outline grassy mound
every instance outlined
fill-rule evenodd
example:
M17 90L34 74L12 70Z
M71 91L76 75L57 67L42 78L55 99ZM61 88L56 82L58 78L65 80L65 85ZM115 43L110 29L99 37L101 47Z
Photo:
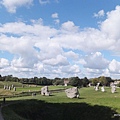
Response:
M118 117L114 117L114 115L116 112L109 107L102 106L96 105L93 106L85 103L49 103L39 100L24 100L19 103L19 102L16 104L12 104L3 108L3 115L6 117L3 119L8 120L118 120Z

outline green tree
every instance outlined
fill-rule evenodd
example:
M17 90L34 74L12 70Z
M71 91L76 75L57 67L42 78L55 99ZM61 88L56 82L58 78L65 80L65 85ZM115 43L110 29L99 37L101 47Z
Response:
M78 77L71 77L70 79L69 77L69 82L70 80L69 85L79 87L83 86L82 85L82 80Z
M105 85L106 87L107 81L106 77L102 76L98 78L100 83L102 84L100 85Z
M89 79L88 81L87 77L84 77L82 80L83 87L86 87L89 83Z
M95 85L93 86L97 85L98 81L99 83L99 79L97 78L93 78L89 81L91 81L92 85Z

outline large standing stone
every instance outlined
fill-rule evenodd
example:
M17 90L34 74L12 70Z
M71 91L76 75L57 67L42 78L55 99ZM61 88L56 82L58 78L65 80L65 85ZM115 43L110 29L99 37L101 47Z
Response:
M72 98L78 98L79 96L79 92L77 87L73 87L73 88L66 89L65 92L67 96L67 97Z
M105 89L103 85L101 88L102 93L103 92L105 92Z
M50 94L49 89L48 91L48 86L45 86L41 88L41 95L49 96Z
M4 84L4 88L6 91L6 86Z
M11 90L11 87L9 85L9 90Z
M14 87L13 90L16 91L16 87Z
M110 87L111 85L111 92L114 93L115 93L116 89L116 87L114 83L111 83Z
M98 84L95 86L95 91L98 91L99 89L99 87L100 83L96 83Z

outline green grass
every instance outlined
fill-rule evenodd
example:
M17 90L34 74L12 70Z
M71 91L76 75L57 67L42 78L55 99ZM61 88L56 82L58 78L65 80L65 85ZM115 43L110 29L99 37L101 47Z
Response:
M0 88L0 97L7 97L5 98L10 97L20 96L31 95L32 93L33 92L40 93L41 89L43 86L37 85L38 86L34 85L29 85L25 84L27 85L17 84L18 83L14 84L13 82L9 82L9 84L7 84L9 87L10 86L13 84L16 88L16 90L15 92L13 88L10 89L12 90L5 90L2 88ZM49 90L51 91L52 90L63 90L70 87L69 85L68 87L62 86L49 86ZM4 84L3 82L1 83L5 85L2 86L6 85L6 84L6 81Z
M16 82L4 81L0 81L0 88L4 88L4 85L12 86L13 85L16 87L22 87L22 83Z
M83 88L79 89L80 94L80 98L79 99L75 98L71 99L66 97L66 95L64 91L58 92L53 92L51 96L46 96L38 95L33 97L33 96L22 97L12 98L6 98L6 102L11 105L5 107L4 106L2 110L5 120L74 120L110 120L114 119L115 120L119 120L119 117L114 117L115 112L116 113L120 113L120 103L119 105L120 99L120 89L118 88L116 93L112 94L109 87L107 87L105 88L106 92L96 91L92 87L88 88ZM49 86L50 90L61 89L65 88L63 87L65 86ZM38 90L42 87L40 86L36 87L30 87L32 91L33 90ZM28 87L24 88L19 88L19 92L20 90L28 90ZM15 118L9 119L13 116L15 116ZM15 104L10 104L11 102ZM15 109L18 108L20 109Z

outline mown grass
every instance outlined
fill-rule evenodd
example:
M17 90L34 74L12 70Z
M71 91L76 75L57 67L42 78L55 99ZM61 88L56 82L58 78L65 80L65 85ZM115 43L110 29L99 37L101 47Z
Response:
M11 98L7 98L6 101L9 104L12 102L12 103L15 103L8 106L4 107L3 106L2 112L4 116L5 120L110 120L114 119L115 120L119 120L120 117L118 116L115 117L114 115L115 113L119 114L120 112L120 103L119 105L120 99L120 89L118 88L116 93L112 94L109 87L106 87L106 92L96 91L91 87L89 88L81 88L79 89L80 93L80 98L78 99L74 98L74 99L67 98L65 92L53 92L51 96L42 96L42 95L23 97ZM65 87L63 86L51 86L50 90L55 89L61 89ZM15 118L9 119L13 116L15 116Z
M2 86L2 88L0 88L0 97L11 97L20 96L31 95L33 92L40 93L41 89L43 86L38 85L34 85L22 84L17 83L19 84L16 83L15 85L14 82L10 82L8 83L7 81L8 84L7 85L10 86L14 85L15 88L16 86L16 90L15 92L13 88L10 89L12 90L6 89L8 90L4 90ZM67 88L72 87L70 86L67 87L63 86L49 86L49 88L50 92L52 90L63 90ZM6 86L6 82L5 83L1 82L3 87L5 84Z
M16 87L22 87L22 83L16 82L4 81L0 81L0 88L4 88L4 85L12 86L13 85Z

